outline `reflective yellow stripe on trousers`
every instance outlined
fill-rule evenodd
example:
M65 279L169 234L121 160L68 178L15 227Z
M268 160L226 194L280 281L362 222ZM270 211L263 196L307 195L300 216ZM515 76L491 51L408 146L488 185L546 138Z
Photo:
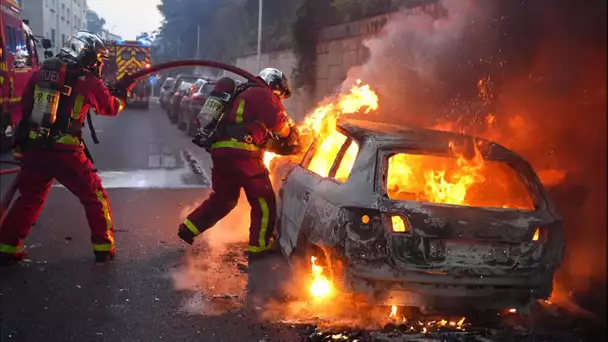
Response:
M109 206L105 197L102 191L98 190L96 193L97 200L101 203L103 210L104 218L106 222L106 232L107 236L110 241L110 244L93 244L93 251L110 251L115 249L115 243L114 238L112 234L113 226L113 222L112 218L110 214Z
M269 220L269 208L266 199L261 196L258 200L262 214L260 230L258 240L259 246L249 246L247 251L255 253L262 252L266 250L270 249L270 247L266 245L266 236L268 228Z
M14 246L4 244L0 244L0 253L10 253L12 254L22 252L22 245Z
M188 219L186 219L183 224L196 236L200 235L201 233L192 222Z

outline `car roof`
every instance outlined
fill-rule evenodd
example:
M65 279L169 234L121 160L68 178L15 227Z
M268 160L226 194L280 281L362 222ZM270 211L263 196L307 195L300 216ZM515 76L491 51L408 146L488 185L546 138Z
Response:
M379 149L397 149L410 148L448 152L450 141L460 146L465 146L473 141L482 142L480 149L483 155L487 155L487 159L522 159L517 154L498 144L478 137L450 132L428 129L408 127L398 125L361 120L340 118L337 123L338 127L355 140L361 143L365 140L371 138L377 142Z

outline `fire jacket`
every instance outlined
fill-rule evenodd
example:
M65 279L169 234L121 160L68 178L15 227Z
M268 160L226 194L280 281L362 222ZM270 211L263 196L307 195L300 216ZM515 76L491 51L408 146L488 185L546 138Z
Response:
M261 157L263 153L263 146L267 141L270 133L283 138L288 136L290 132L290 127L288 123L288 116L279 98L273 93L269 87L253 86L243 91L235 97L221 121L221 126L241 126L248 132L247 137L243 139L219 130L217 141L212 145L211 152L212 156L230 156Z
M82 148L82 129L84 126L84 121L90 109L94 109L98 115L115 116L124 108L124 102L120 99L110 94L109 90L103 82L91 72L85 69L78 69L68 68L67 73L80 74L72 85L72 90L70 95L61 95L67 98L60 103L58 118L58 122L60 116L68 116L69 120L64 119L69 126L61 129L67 129L65 134L57 139L56 143L62 144L62 147L75 148ZM28 119L31 115L34 104L34 90L37 83L41 78L41 71L37 69L27 83L22 96L22 119ZM32 132L29 135L34 139L36 133Z

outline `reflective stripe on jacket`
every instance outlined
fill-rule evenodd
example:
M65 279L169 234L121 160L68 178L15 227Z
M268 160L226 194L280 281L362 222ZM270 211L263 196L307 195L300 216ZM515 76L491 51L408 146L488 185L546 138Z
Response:
M288 135L290 130L286 112L280 100L268 87L255 86L245 90L237 96L227 110L222 120L223 123L231 125L242 125L247 128L251 137L251 141L241 141L229 136L218 136L218 140L212 145L212 154L217 156L226 155L236 155L259 157L263 152L262 147L268 138L268 131L280 136L284 137Z

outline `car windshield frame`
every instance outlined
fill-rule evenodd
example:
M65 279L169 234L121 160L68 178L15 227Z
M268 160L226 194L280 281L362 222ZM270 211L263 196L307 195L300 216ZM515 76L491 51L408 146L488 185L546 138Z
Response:
M440 206L448 206L456 208L469 208L491 210L503 210L527 212L533 212L543 210L546 206L542 193L542 189L538 187L537 177L529 164L520 158L489 158L484 155L484 161L497 162L505 163L518 176L519 180L528 192L532 202L534 209L510 208L501 208L490 206L473 206L457 204L440 203L431 201L415 201L425 205ZM375 187L374 191L380 195L384 200L395 202L408 202L408 200L401 200L390 198L388 194L388 182L389 158L394 155L399 154L422 155L441 157L456 158L449 153L430 150L423 150L415 148L401 147L378 147L375 175Z
M216 82L204 82L199 88L196 93L204 96L208 96L215 86ZM209 92L205 93L203 93L203 88L207 87L205 86L210 86L210 88Z
M177 91L181 92L187 90L194 85L192 84L194 83L186 82L188 81L186 81L180 82L180 85L178 87ZM184 85L187 85L185 88Z
M319 174L309 169L310 164L317 151L317 148L321 146L322 142L320 137L316 137L310 145L308 149L298 164L307 171L323 179L330 180L338 184L343 184L347 183L353 168L359 158L362 146L361 142L353 137L345 130L338 126L337 126L335 130L346 138L337 153L334 159L326 177ZM341 165L342 161L348 150L354 142L357 146L357 153L355 156L351 169L347 178L343 181L337 179L336 176Z

